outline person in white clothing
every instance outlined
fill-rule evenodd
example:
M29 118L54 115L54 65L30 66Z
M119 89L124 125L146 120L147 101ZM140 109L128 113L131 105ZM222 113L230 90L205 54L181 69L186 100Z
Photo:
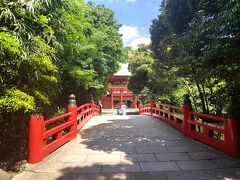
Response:
M123 102L121 108L124 116L125 114L126 116L126 107L127 109L125 102Z

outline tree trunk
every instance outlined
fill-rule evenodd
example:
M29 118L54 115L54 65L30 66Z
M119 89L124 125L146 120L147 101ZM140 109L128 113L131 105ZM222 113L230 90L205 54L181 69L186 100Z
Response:
M197 89L198 87L199 97L201 101L202 107L202 111L205 115L206 113L206 108L204 98L204 96L199 83L196 81Z
M213 100L213 104L215 108L215 112L217 116L220 116L222 111L222 109L220 108L218 108L217 102L215 96L213 94L213 90L210 78L208 78L208 83L209 87L208 88L210 89L211 97Z
M206 113L209 114L209 105L208 100L206 94L205 87L203 83L201 83L201 84L203 91L203 96L205 104L206 109Z
M199 112L198 111L196 100L192 94L190 93L188 94L192 97L193 103L194 108L195 112Z

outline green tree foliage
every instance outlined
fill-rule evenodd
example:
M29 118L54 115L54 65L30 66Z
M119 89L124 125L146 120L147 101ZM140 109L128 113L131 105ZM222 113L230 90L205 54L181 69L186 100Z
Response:
M133 75L129 78L128 87L128 88L136 94L138 94L140 98L143 102L147 102L150 98L150 95L153 93L151 88L149 88L151 80L152 80L152 71L151 66L153 62L153 59L151 55L152 53L147 45L140 45L138 49L130 51L129 60L129 70L132 74Z
M105 91L107 86L106 82L106 78L116 72L119 66L119 62L122 60L123 50L121 36L117 33L120 26L113 17L113 12L101 5L97 5L90 3L84 5L79 1L65 1L67 5L72 4L72 6L67 8L62 7L57 9L53 16L54 16L53 25L58 24L54 29L58 34L57 39L61 45L63 50L58 53L57 57L59 60L59 64L61 71L62 86L64 94L64 97L68 97L68 94L74 93L79 97L78 102L84 102L89 100L91 93L98 97ZM59 30L59 24L64 24L60 32Z
M41 0L37 1L25 0L18 0L14 1L6 0L1 0L0 3L0 111L0 125L2 129L0 135L0 153L7 156L1 156L0 160L9 157L11 150L16 149L14 158L18 160L26 155L27 129L29 116L38 106L42 107L43 114L49 116L57 113L56 110L66 107L68 96L73 92L77 97L78 102L82 103L90 100L90 94L94 94L97 99L107 87L106 78L116 72L119 67L119 62L123 61L123 57L126 57L126 50L123 50L121 36L118 32L120 25L114 18L113 12L103 6L91 4L93 3L86 4L81 0ZM18 148L12 148L15 144Z
M35 109L36 105L40 105L45 106L50 105L51 100L56 94L56 89L58 89L58 68L56 64L54 64L56 52L55 47L48 41L52 40L51 35L53 32L51 27L49 26L47 17L41 13L42 8L49 6L49 1L9 1L5 0L0 2L0 73L0 125L1 129L0 138L0 153L2 154L1 159L8 158L11 152L14 154L12 158L20 160L26 153L27 119L31 112ZM13 152L14 148L16 152Z
M45 6L49 1L40 1L32 3L29 1L18 1L14 2L8 1L2 1L1 8L1 17L0 21L1 23L0 32L0 62L1 82L2 86L0 87L2 95L4 94L4 89L9 88L15 88L34 97L39 104L49 104L49 97L54 95L58 80L57 76L58 70L57 66L53 63L56 51L47 41L49 37L47 32L51 32L52 28L48 24L47 18L39 12L42 10L38 7ZM42 87L38 85L42 83Z
M121 37L118 32L120 25L113 17L114 15L112 11L108 9L101 5L94 5L89 3L86 11L85 18L87 23L91 25L87 26L90 30L91 34L87 39L83 39L83 48L81 54L86 55L82 57L84 62L89 61L91 62L89 68L95 72L96 77L90 88L92 92L94 89L95 94L99 96L105 89L107 86L106 81L106 77L108 77L117 71L119 67L119 62L121 62L124 54Z
M220 0L214 1L207 0L199 1L165 0L162 4L160 10L160 15L154 20L150 29L152 43L151 47L154 53L156 60L153 67L155 74L159 73L158 78L163 79L175 81L178 89L180 88L189 93L193 100L196 110L200 110L205 113L221 115L223 109L229 105L230 115L236 119L240 117L237 112L240 112L239 105L239 81L240 83L239 74L239 63L240 59L239 52L239 14L240 10L239 1ZM168 91L169 87L161 88L160 93L169 92L168 97L172 97L173 90ZM170 89L176 88L176 86L170 86ZM175 102L176 97L171 100ZM177 104L181 103L176 101Z
M148 102L152 98L158 99L165 102L170 102L177 105L176 101L181 101L181 96L185 93L178 88L180 79L175 79L175 74L173 74L177 70L165 64L165 66L161 64L153 58L153 54L149 47L150 46L142 45L136 50L133 50L130 52L129 69L131 71L132 75L129 79L128 85L129 89L139 96L143 103Z

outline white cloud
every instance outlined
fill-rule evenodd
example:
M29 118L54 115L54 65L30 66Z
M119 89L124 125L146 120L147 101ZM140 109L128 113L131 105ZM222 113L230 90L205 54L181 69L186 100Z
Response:
M139 35L138 28L135 26L128 26L124 25L119 29L119 33L122 34L122 37L124 45L127 44L135 38L140 36Z
M119 33L122 34L122 38L124 46L130 46L135 49L139 48L138 47L138 45L143 44L150 44L151 41L149 37L142 36L139 32L139 31L138 27L134 26L130 26L124 25L119 29Z
M151 39L148 37L140 37L135 39L130 43L130 46L135 49L139 48L138 47L138 45L143 44L149 45L151 43Z

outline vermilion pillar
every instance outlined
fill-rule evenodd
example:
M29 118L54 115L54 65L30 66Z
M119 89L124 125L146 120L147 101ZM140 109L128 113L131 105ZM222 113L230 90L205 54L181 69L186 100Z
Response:
M121 87L120 89L120 107L122 107L123 96L122 92L123 94L123 89Z
M111 107L113 110L114 106L114 99L113 94L114 92L112 88L111 99Z

